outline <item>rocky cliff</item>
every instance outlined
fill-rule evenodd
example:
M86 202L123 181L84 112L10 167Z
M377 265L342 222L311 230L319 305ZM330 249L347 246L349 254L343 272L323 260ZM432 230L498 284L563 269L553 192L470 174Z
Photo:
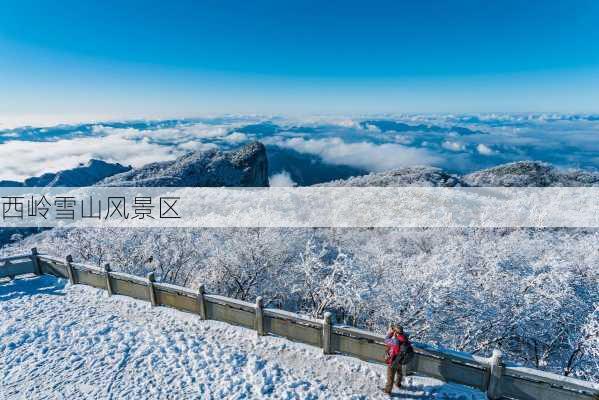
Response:
M261 187L268 186L268 162L264 145L259 142L253 142L238 150L225 152L217 150L201 151L190 153L182 156L173 161L157 162L107 178L98 183L99 186L115 186L156 187L160 186L179 187L218 187L222 186L235 187Z

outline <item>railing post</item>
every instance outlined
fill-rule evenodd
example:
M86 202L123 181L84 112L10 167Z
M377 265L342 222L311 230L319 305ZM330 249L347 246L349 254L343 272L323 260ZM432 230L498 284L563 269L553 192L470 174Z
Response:
M154 272L151 272L147 274L147 280L148 290L150 301L152 306L157 306L157 302L155 290L154 288L155 276Z
M332 314L329 312L325 312L323 322L322 340L323 354L331 354L331 330L332 322L331 324Z
M207 316L205 300L204 296L205 292L205 285L201 284L198 289L198 296L199 314L202 320L207 320Z
M35 247L31 249L31 259L33 263L34 267L34 274L37 275L41 275L41 269L39 260L38 255L39 254L37 248L36 249Z
M11 264L11 262L10 260L6 260L5 262L4 260L4 264L3 267L9 268ZM8 275L8 279L11 281L14 280L14 275Z
M75 280L75 276L72 264L73 259L71 255L67 255L66 258L66 267L68 278L70 283L74 285L76 283Z
M492 356L490 359L490 368L489 381L487 389L487 398L491 400L497 400L502 397L501 388L501 379L503 372L503 366L501 358L503 353L498 349L494 349Z
M258 336L264 336L265 334L264 328L263 311L263 299L260 295L256 299L255 323L255 327Z
M110 275L111 268L109 263L105 263L107 264L104 264L104 268L106 284L106 288L109 296L112 296L113 292L112 287Z

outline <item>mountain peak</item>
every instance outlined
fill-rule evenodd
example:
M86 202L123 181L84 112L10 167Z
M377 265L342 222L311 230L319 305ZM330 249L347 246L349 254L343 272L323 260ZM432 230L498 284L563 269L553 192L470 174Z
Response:
M562 187L595 186L599 185L599 173L573 169L569 170L563 170L544 162L538 161L518 161L497 166L468 174L463 177L464 181L469 185L474 186L517 187L546 187L555 186Z
M155 187L159 186L190 187L211 187L230 186L261 187L269 185L268 178L268 165L265 146L259 142L252 142L235 151L222 151L214 149L206 151L198 151L186 154L173 161L152 163L130 171L109 177L97 184L101 186L140 186Z
M395 170L381 172L324 183L316 186L401 187L415 186L420 187L465 187L469 186L478 187L572 187L599 186L599 173L573 169L569 170L563 170L549 164L537 161L520 161L501 165L478 171L462 176L451 174L438 168L430 167L406 167Z
M468 186L458 177L450 174L438 168L427 166L416 166L412 167L405 167L389 171L373 173L344 180L337 180L315 186L327 186L331 187L340 186L365 187L407 187L411 186L422 187L445 187Z

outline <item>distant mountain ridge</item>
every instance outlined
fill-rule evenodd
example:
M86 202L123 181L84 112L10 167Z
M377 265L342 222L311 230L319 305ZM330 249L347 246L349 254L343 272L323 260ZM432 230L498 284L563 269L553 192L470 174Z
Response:
M131 170L132 166L124 166L118 163L110 163L100 160L92 159L84 165L80 165L76 167L54 173L46 173L40 176L28 178L22 182L5 180L0 182L0 187L78 187L91 186L105 178L113 175Z
M173 161L152 163L136 169L93 159L83 166L27 179L23 182L0 181L0 187L49 187L53 186L76 187L97 185L104 186L170 186L187 187L207 186L218 187L222 186L261 187L269 186L267 153L264 145L259 142L254 142L234 151L220 151L216 150L202 151L187 154ZM427 166L406 167L389 171L373 173L313 185L323 187L492 187L580 187L599 186L599 172L591 172L580 170L563 170L546 163L535 161L521 161L498 166L463 175L452 174L439 168ZM34 228L0 228L0 247L10 241L13 235L27 236L38 231ZM344 176L356 170L337 168L325 176ZM309 173L322 173L323 165L317 168L308 169ZM297 166L301 169L306 167L307 163L303 160ZM308 179L317 179L311 175Z
M395 170L375 173L319 184L314 186L339 187L402 187L406 186L427 187L561 187L580 187L599 186L599 172L591 172L580 170L562 170L546 163L535 161L521 161L501 165L464 175L451 174L438 168L424 166L420 167L406 167Z
M535 161L520 161L501 165L468 174L463 177L464 182L471 186L498 187L576 187L599 186L599 172L591 172L578 169L571 169L565 170L559 169L547 163Z
M406 186L429 187L452 187L467 186L459 177L445 172L439 168L424 166L417 166L415 167L406 167L394 170L369 174L345 179L336 180L325 183L315 185L313 186L330 187L402 187Z
M371 125L383 132L387 132L391 131L398 132L402 132L417 131L424 132L447 133L454 132L462 136L481 134L486 134L488 133L478 130L473 130L466 127L453 125L448 127L428 124L423 124L413 125L386 119L381 120L367 120L360 122L360 126L365 129L368 129Z
M136 169L92 159L86 165L54 173L45 174L39 177L28 178L24 182L8 181L0 181L0 187L78 187L98 185L103 186L145 186L149 187L164 186L211 186L215 187L228 186L264 187L269 186L268 175L268 162L264 145L259 142L253 142L235 151L224 152L215 150L191 152L172 161L151 163ZM13 237L25 237L40 231L36 228L0 228L0 247L10 242Z
M265 146L260 142L252 142L236 150L228 151L213 150L192 152L171 161L150 163L139 168L93 159L86 164L73 168L26 179L22 182L12 181L0 181L0 187L78 187L98 185L103 186L164 186L195 187L200 186L217 187L221 186L258 187L269 186L269 162ZM310 174L297 182L302 186L309 185L316 180L315 186L383 186L478 187L572 187L599 186L599 173L576 169L561 169L544 162L534 161L523 161L508 163L462 175L450 173L439 168L427 166L412 166L381 172L368 173L355 168L334 165L327 172L328 164L316 165L313 158L300 158L294 153L274 152L273 168L293 171L295 175L301 176L304 172ZM287 157L291 162L285 163Z

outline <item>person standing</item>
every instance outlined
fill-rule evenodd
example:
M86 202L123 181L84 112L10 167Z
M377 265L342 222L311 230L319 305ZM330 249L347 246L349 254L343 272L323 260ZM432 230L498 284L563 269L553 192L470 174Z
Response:
M402 327L398 324L392 324L387 332L384 343L386 346L386 350L385 361L387 365L387 379L384 392L391 395L394 381L399 389L402 381L402 366L409 362L413 353L413 348L407 336L404 332Z

